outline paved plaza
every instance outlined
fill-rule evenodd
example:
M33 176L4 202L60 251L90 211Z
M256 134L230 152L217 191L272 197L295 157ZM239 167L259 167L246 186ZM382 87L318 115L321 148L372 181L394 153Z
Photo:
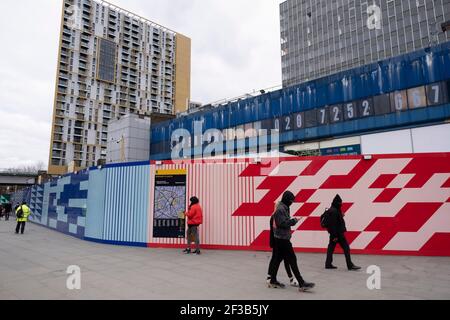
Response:
M345 269L345 261L343 255L335 255L335 264L340 268L335 271L323 270L324 254L298 254L300 269L305 279L316 283L316 288L311 293L299 293L296 288L268 289L264 282L271 253L263 252L204 250L201 256L183 255L179 249L155 249L112 246L82 241L33 224L27 224L26 235L14 235L15 221L0 221L0 299L36 299L40 300L55 299L93 299L206 300L270 300L339 299L450 299L450 258L434 257L370 256L354 255L354 262L364 268L361 272L350 272ZM68 290L66 286L68 276L66 272L69 265L78 265L81 269L81 290ZM370 264L381 267L381 290L368 290L366 283L369 276L365 271ZM279 280L287 284L287 277L282 264L279 274Z

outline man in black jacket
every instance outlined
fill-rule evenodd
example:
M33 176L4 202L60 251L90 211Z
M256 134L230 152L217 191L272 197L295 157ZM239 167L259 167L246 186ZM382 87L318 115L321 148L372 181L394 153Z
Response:
M344 251L345 256L348 270L355 271L362 268L353 264L351 260L350 249L347 241L345 237L346 227L341 208L342 206L342 199L338 194L333 201L330 209L328 209L328 231L330 235L330 241L328 246L327 255L325 266L326 269L336 269L338 268L332 265L333 259L333 253L338 242Z
M290 218L290 207L293 203L295 199L294 193L287 191L283 195L281 202L278 205L273 217L274 245L275 246L274 251L277 251L277 254L273 256L269 266L271 280L268 287L284 287L276 279L276 277L281 261L284 260L288 263L298 282L300 291L305 291L314 288L315 284L306 282L302 277L299 271L297 263L297 258L291 243L291 227L297 224L299 220L295 218Z
M275 261L280 258L279 246L277 246L275 242L274 231L274 215L272 215L270 221L270 246L272 249L272 259ZM289 263L285 260L284 261L285 269L290 281L290 285L296 287L298 287L298 282L294 277L291 270ZM269 265L268 277L267 275L267 280L266 280L270 288L271 284L270 283L272 278L271 275L271 268ZM285 285L281 283L280 283L275 279L274 283L278 286L284 289Z

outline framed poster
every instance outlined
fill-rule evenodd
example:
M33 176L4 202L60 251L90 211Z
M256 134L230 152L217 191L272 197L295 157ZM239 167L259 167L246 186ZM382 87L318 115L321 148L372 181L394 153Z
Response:
M153 238L185 238L185 225L184 212L186 209L186 191L187 171L183 169L184 170L156 170L155 178L154 201L153 234Z

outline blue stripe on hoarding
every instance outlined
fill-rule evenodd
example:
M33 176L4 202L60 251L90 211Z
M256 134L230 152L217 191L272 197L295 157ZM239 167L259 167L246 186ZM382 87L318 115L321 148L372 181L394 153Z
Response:
M149 161L138 161L140 162L136 162L118 163L108 164L101 166L101 169L97 166L90 167L89 170L91 171L100 170L114 168L129 167L133 167L150 165Z
M97 243L112 245L124 246L143 247L147 248L147 243L135 242L122 241L106 240L97 239L85 237L84 240Z

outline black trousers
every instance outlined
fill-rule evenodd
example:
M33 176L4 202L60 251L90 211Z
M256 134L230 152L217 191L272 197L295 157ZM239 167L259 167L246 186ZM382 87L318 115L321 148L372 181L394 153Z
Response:
M19 222L18 220L16 228L16 233L19 233L19 229L23 235L25 228L25 226L26 222Z
M289 263L285 260L284 261L283 259L286 271L286 272L289 278L291 279L293 276ZM272 257L271 262L274 258L274 257L279 257L277 258L274 259L277 259L279 258L280 253L279 250L278 246L274 247L272 253ZM269 265L268 275L271 276L271 265Z
M274 244L274 250L272 258L269 265L269 273L272 282L277 281L276 277L278 272L279 267L282 261L284 260L286 264L290 267L300 286L302 286L305 282L300 273L297 263L297 258L291 243L290 240L275 239Z
M334 237L330 235L330 241L328 246L326 262L326 266L331 266L333 261L333 254L338 243L342 248L344 252L346 260L347 268L349 268L353 267L353 264L351 260L350 248L344 234L341 234L337 236L338 241L336 242L333 241Z
M5 221L9 221L10 213L11 212L5 212Z

